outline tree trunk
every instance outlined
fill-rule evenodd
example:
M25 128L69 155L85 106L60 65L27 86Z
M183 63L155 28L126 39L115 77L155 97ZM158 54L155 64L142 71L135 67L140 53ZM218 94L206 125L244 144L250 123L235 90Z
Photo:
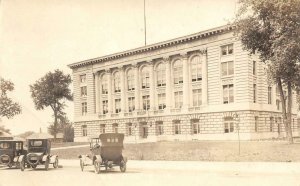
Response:
M293 143L292 133L291 124L291 100L292 102L291 95L291 84L289 81L288 86L288 109L286 106L286 99L283 90L282 83L280 78L277 78L278 89L279 89L282 106L283 123L285 128L286 136L287 139L289 143Z
M57 130L57 123L58 117L57 112L58 111L54 110L54 140L56 140Z

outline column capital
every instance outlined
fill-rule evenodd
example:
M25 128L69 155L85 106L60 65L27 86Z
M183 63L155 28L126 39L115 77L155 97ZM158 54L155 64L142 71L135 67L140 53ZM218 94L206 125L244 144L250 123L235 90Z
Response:
M106 68L105 71L105 73L111 74L112 72L111 68Z
M171 60L170 56L163 56L162 59L163 57L163 61L165 64L170 62Z
M154 66L154 61L152 60L147 60L146 62L147 66L152 67Z
M188 57L188 56L187 52L184 52L180 53L180 55L182 59L187 59Z
M124 71L125 70L125 66L123 65L121 65L116 68L120 71Z

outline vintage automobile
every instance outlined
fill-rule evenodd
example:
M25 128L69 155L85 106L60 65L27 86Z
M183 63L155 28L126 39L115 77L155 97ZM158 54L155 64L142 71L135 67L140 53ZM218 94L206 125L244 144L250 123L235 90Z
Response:
M79 155L80 161L80 166L82 171L84 170L84 166L90 165L94 165L95 173L99 174L101 170L100 171L101 167L105 167L105 171L106 170L115 166L119 166L121 171L121 172L125 172L126 168L127 158L122 155L123 146L124 134L114 133L107 133L103 134L99 134L101 135L98 137L94 137L90 139L90 151L91 153L87 155Z
M19 160L22 156L26 155L27 151L23 149L23 141L19 140L15 140L14 139L10 140L0 140L0 165L4 165L9 167L10 168L14 166L17 168L20 168L20 164Z
M58 168L58 156L56 155L52 155L50 154L51 146L51 142L49 138L41 136L32 136L27 138L27 141L28 151L27 155L22 157L22 159L20 159L20 165L21 171L24 171L26 165L29 166L34 169L39 165L41 165L45 166L45 170L48 170L49 166L49 164L52 164L54 168Z

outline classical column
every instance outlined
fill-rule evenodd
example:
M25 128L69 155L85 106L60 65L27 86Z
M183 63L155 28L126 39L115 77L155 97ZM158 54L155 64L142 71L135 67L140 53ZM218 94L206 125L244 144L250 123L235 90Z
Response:
M96 106L95 111L96 112L94 113L99 114L100 104L99 105L100 101L100 97L99 84L99 72L96 72L95 75L95 108Z
M181 55L182 58L181 58L183 65L183 108L181 109L186 110L188 110L189 106L189 96L190 98L189 83L190 79L189 78L189 72L188 57L186 53L184 53L182 54Z
M127 109L126 108L126 94L125 83L125 79L128 79L125 76L125 71L124 67L120 67L119 69L120 73L121 89L121 112L124 113L125 113Z
M208 77L207 70L207 53L208 52L204 51L203 50L201 58L202 66L202 105L206 106L208 103L208 80L207 75Z
M139 102L140 98L139 96L140 96L139 92L140 88L139 79L139 68L137 64L136 64L134 65L133 66L134 70L135 84L135 93L134 91L135 99L135 110L138 111L139 111L140 107L140 100Z
M150 83L149 81L150 90L149 88L150 92L149 90L150 98L150 110L152 110L152 111L156 109L155 98L155 89L154 74L154 66L153 62L149 62L148 66L149 70L149 79Z
M172 91L172 87L171 83L172 85L171 76L171 68L170 59L169 57L165 57L163 58L164 62L166 71L166 93L165 91L166 95L166 106L165 111L168 112L169 112L172 106L172 95L173 95Z
M112 97L113 93L112 86L112 74L110 69L106 70L108 81L108 114L111 114L113 110L112 111L113 107L113 103L112 100L113 102Z

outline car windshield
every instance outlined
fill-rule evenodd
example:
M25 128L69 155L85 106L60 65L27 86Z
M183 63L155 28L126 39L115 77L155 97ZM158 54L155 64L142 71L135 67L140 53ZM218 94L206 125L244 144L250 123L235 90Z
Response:
M9 149L11 146L9 142L0 142L0 149Z
M41 147L43 145L43 141L41 140L34 140L30 141L30 146L33 147Z

